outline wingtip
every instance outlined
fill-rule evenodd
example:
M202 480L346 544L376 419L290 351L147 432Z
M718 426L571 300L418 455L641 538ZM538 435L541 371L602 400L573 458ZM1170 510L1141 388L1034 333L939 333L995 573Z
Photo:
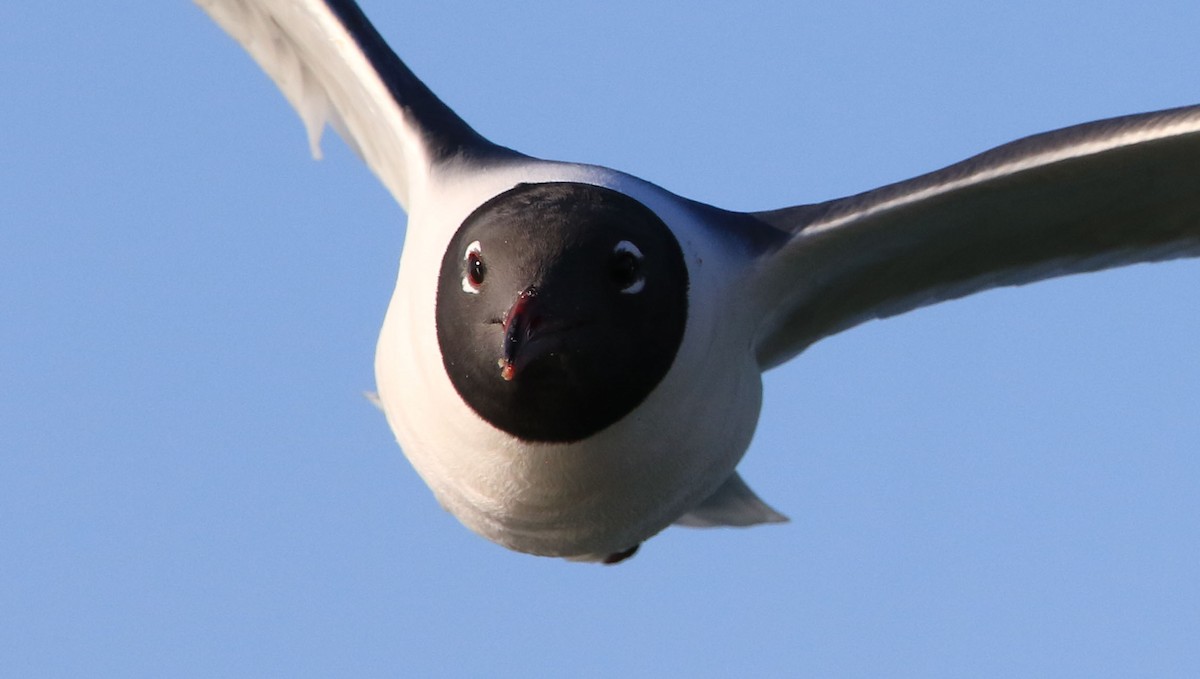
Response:
M676 525L700 528L721 526L742 527L772 523L787 523L789 519L762 501L745 483L735 471L720 488L702 503L675 521Z

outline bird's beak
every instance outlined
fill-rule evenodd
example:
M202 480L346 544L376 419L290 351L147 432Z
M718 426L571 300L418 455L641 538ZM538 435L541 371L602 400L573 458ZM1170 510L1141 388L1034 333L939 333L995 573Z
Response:
M534 338L541 320L536 301L537 288L531 287L521 292L505 316L502 327L504 332L502 355L499 364L501 377L506 381L511 381L516 378L519 369L524 367L531 357L528 350L523 351Z

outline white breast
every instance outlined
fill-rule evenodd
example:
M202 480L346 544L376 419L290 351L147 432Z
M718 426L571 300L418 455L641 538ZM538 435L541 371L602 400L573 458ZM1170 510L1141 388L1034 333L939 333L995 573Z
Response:
M747 265L704 234L684 205L665 191L629 176L596 167L531 161L485 172L471 170L469 182L449 173L412 201L407 238L398 279L377 347L376 376L381 402L403 451L443 506L474 531L509 548L542 555L569 556L623 551L660 531L709 494L733 471L752 435L761 400L760 375L751 351L752 323L738 316L746 306L727 299ZM653 393L628 417L584 441L567 444L525 443L483 421L458 397L443 368L434 326L437 277L444 250L459 225L478 205L521 182L575 181L605 186L631 195L658 213L680 239L691 281L688 325L674 365Z

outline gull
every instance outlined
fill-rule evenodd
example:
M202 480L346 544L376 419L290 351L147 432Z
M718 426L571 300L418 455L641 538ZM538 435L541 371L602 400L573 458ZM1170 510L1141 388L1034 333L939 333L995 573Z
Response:
M1186 107L1087 123L1014 141L940 170L852 196L765 211L735 212L680 196L625 172L593 165L535 158L486 140L431 92L391 49L355 3L348 0L196 0L260 64L302 118L314 156L319 157L322 132L329 125L357 152L408 214L408 231L376 354L377 399L403 451L439 503L475 533L516 551L583 561L621 562L667 526L746 526L787 520L750 490L736 470L757 425L762 398L761 374L823 339L863 323L989 289L1124 265L1200 255L1200 107Z

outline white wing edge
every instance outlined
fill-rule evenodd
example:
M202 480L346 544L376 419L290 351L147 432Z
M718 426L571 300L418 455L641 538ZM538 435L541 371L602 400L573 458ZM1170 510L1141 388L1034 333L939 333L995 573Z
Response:
M1193 132L1200 130L1200 117L1193 109L1185 109L1192 115L1177 115L1185 110L1178 109L1165 112L1161 119L1150 125L1123 125L1125 121L1134 117L1114 119L1116 134L1088 139L1078 144L1046 144L1044 148L1028 154L1014 154L1009 158L1003 157L1010 145L1003 145L961 163L913 180L914 191L895 191L896 195L876 201L861 201L862 208L808 224L797 237L810 238L882 212L896 209L1027 170L1068 160L1097 155L1107 151ZM1060 134L1071 135L1078 128L1065 128L1021 140L1013 144L1040 139L1049 140ZM933 175L944 175L944 181L924 182L920 180ZM998 154L997 162L982 162L994 153ZM959 177L953 170L960 167L964 170ZM906 186L911 182L902 182L895 187ZM1097 121L1102 124L1111 121Z
M697 506L675 521L675 525L696 528L719 527L744 527L768 523L785 523L789 519L762 501L735 471L716 491Z
M1097 121L1021 139L926 175L827 203L756 213L755 217L792 236L780 249L761 258L755 293L767 306L757 345L760 366L775 366L820 339L875 318L881 318L994 287L1027 283L1055 276L1200 254L1200 106Z
M402 206L408 206L413 186L426 179L430 161L419 134L407 120L388 89L355 40L325 3L318 0L195 0L218 25L239 42L276 84L303 121L313 157L321 158L320 141L327 123L357 152Z

